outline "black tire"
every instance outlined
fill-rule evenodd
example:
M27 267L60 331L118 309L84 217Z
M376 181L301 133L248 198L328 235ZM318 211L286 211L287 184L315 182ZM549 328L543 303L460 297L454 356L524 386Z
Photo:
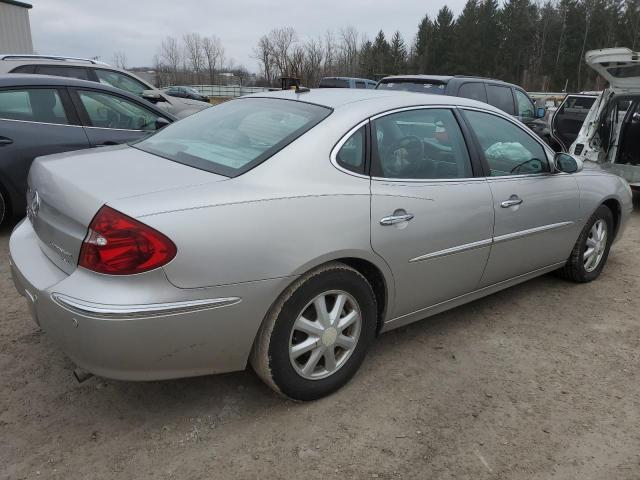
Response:
M2 226L4 222L9 215L8 214L8 210L6 201L1 188L0 189L0 226Z
M565 266L558 270L558 274L563 278L578 283L585 283L590 282L598 278L606 264L614 234L614 221L612 212L607 206L601 205L594 213L587 222L578 239ZM605 222L607 230L606 244L601 258L593 270L589 271L585 268L584 256L592 227L600 220Z
M377 323L377 311L375 295L368 281L359 272L344 264L337 262L330 262L304 275L287 288L272 307L264 321L256 338L250 359L251 364L260 378L277 393L294 400L304 401L314 400L330 394L345 385L358 370L375 335ZM294 367L289 352L290 342L293 338L294 324L314 299L320 295L337 290L345 292L354 299L360 312L361 321L358 338L351 352L342 365L327 377L316 379L304 378ZM341 350L332 344L333 352Z

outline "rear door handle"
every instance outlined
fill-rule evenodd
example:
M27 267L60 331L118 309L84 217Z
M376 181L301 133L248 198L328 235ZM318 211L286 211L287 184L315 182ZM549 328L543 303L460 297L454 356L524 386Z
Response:
M396 214L394 211L394 215L385 217L380 220L380 225L384 226L388 226L397 224L410 221L414 218L414 215L409 213L400 214Z
M514 206L519 205L523 203L523 200L516 195L512 195L509 200L504 201L501 203L501 207L504 208L508 208Z
M0 146L13 144L13 140L9 138L5 137L0 137Z

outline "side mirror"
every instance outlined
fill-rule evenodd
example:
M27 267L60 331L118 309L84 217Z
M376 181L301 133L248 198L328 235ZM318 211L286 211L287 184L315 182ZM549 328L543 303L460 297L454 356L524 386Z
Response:
M158 117L156 120L155 124L156 126L156 130L159 130L169 125L170 125L171 122L165 118L163 117Z
M554 159L555 167L556 171L571 174L580 172L583 168L583 161L570 155L565 153L557 153Z
M546 114L546 108L544 107L538 107L536 111L536 118L544 118Z
M142 97L147 100L153 103L159 102L160 101L164 101L164 99L160 93L161 92L159 92L155 90L144 90L142 93Z

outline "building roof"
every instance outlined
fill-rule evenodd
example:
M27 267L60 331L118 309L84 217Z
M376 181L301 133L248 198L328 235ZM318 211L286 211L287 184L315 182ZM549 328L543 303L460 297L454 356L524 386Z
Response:
M32 5L24 2L13 0L0 0L0 3L3 3L20 7L24 8L29 9L33 8Z

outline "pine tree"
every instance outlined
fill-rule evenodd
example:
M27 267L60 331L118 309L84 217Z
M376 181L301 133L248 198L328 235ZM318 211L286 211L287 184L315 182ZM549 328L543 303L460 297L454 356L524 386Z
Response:
M391 41L389 54L390 66L391 70L395 73L403 73L406 68L407 55L407 51L405 43L399 31L396 31L393 36Z

